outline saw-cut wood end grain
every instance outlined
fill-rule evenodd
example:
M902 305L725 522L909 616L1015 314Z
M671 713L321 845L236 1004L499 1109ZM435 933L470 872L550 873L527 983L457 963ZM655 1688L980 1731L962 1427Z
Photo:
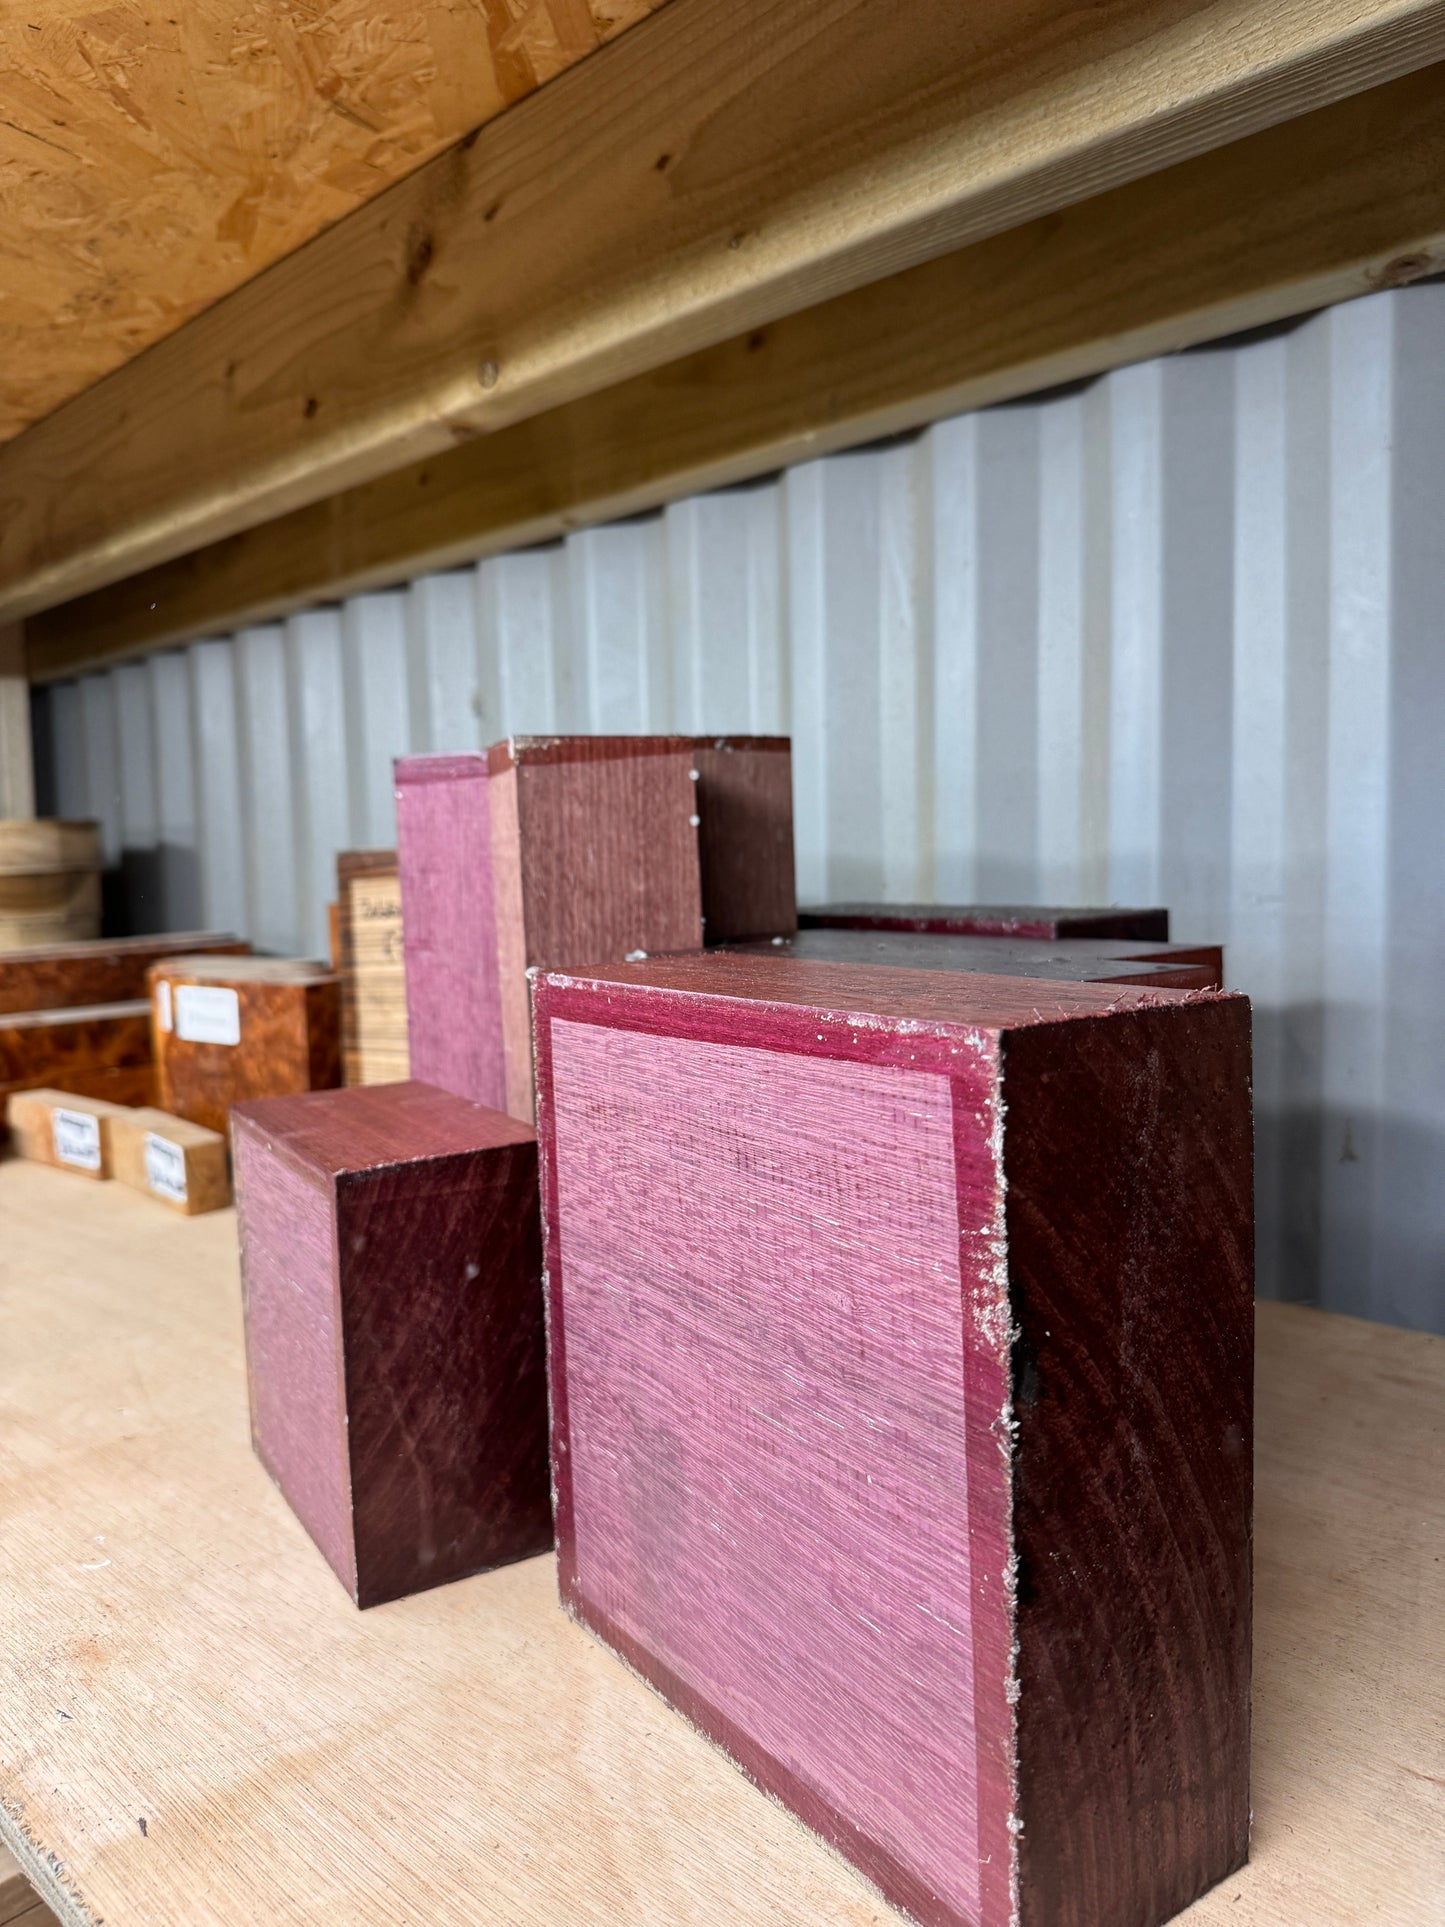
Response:
M431 1086L413 1082L275 1098L236 1107L233 1128L253 1442L263 1462L355 1602L369 1607L545 1551L552 1542L535 1136L515 1120Z
M582 973L541 973L535 986L560 1584L565 1605L748 1771L927 1927L1078 1927L1161 1922L1239 1864L1247 1847L1252 1279L1248 1002L1216 994L856 967L716 951Z

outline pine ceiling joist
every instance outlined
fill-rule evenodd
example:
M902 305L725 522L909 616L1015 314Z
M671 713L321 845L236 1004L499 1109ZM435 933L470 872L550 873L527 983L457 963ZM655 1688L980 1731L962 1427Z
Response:
M675 0L0 449L0 620L44 608L466 442L519 424L771 323L1445 57L1445 0L1105 0L1082 11L1070 0L979 0L968 8L921 0ZM896 352L883 337L873 347L880 367Z
M277 616L326 594L345 595L568 530L980 405L1270 322L1445 269L1445 65L1389 84L851 293L300 510L38 616L26 624L30 676L47 681L167 643Z
M169 7L142 0L20 0L0 7L0 443L12 437L361 204L647 15L662 0L284 0L191 0Z

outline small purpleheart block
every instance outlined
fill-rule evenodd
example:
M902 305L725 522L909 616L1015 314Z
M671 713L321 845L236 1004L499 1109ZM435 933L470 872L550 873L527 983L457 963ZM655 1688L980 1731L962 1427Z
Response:
M1251 1567L1253 1254L1249 1003L1226 993L814 963L790 956L713 951L536 978L535 1013L560 1591L566 1609L925 1927L1155 1927L1240 1865L1247 1854Z
M253 1443L261 1460L354 1601L368 1607L545 1551L552 1545L536 1139L530 1128L496 1111L416 1081L273 1098L237 1105L231 1113Z

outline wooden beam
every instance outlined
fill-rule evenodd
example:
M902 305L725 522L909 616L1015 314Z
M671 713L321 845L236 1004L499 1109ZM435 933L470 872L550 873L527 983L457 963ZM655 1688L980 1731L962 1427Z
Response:
M0 624L0 819L32 818L35 805L28 681L26 673L24 635L20 623Z
M925 0L676 0L348 217L0 450L0 620L36 610L665 363L1445 56L1445 0L1121 0L987 0L965 9Z
M1445 66L1403 79L893 277L237 536L34 618L26 625L31 676L48 680L157 645L272 617L325 594L344 595L529 541L936 418L1412 279L1445 266Z
M0 440L8 439L124 362L652 10L655 0L388 0L246 0L188 0L185 7L48 3L0 7L0 71L5 75L0 151L5 216L0 231Z

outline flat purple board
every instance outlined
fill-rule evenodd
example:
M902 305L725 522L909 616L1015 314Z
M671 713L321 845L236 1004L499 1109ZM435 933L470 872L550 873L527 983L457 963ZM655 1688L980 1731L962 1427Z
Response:
M395 764L398 868L402 895L403 934L411 1077L501 1111L506 1105L486 757L478 755L405 757Z
M354 1584L355 1554L332 1217L320 1209L314 1182L244 1130L232 1135L237 1199L242 1226L264 1227L264 1234L242 1237L242 1267L253 1445L332 1567Z

